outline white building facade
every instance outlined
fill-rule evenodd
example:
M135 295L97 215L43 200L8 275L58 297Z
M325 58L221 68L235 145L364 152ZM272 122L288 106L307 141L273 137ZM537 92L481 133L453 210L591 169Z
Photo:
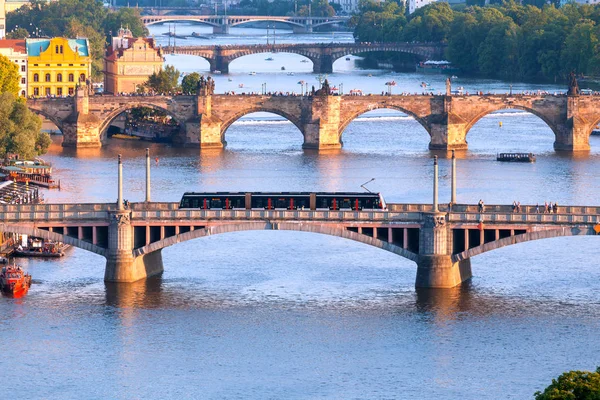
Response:
M25 97L28 95L27 90L27 75L28 71L27 66L27 62L28 58L24 39L16 39L12 40L4 39L0 41L0 54L6 56L9 60L17 65L20 77L19 88L19 96Z

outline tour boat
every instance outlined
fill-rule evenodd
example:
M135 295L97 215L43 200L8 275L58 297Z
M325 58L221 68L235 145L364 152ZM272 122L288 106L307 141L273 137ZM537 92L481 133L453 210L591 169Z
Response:
M416 71L426 73L443 73L452 75L460 69L453 67L451 63L445 60L438 61L434 60L428 60L420 63L416 65Z
M25 295L31 285L31 275L25 274L22 268L16 265L2 267L0 274L0 289L2 293L14 297L21 297Z
M303 59L299 62L303 63L307 63L309 61L307 59Z
M248 74L250 75L256 75L256 72L253 71Z
M269 57L264 60L268 61L272 61L275 59L273 57Z
M529 162L531 163L536 161L536 156L532 153L501 153L497 155L497 161L516 162Z
M352 60L350 58L350 57L346 57L346 61Z

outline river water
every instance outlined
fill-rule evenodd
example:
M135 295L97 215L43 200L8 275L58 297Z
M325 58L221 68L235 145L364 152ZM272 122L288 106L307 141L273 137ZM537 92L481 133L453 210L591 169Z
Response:
M224 234L181 243L163 251L165 273L161 277L129 285L104 284L104 258L73 248L60 261L19 260L35 280L26 298L19 299L0 298L0 377L24 390L11 391L12 398L49 398L311 399L529 399L565 370L594 368L599 365L600 273L597 263L597 238L587 237L549 239L511 246L474 257L472 283L453 290L414 291L415 264L385 251L343 239L298 232L261 231ZM184 191L335 190L360 190L360 184L375 178L368 186L393 202L431 202L432 152L427 150L428 134L416 121L399 113L380 110L362 116L345 129L343 150L324 152L302 151L302 135L292 124L273 115L253 114L238 121L226 132L228 147L222 151L201 151L150 143L151 155L160 159L152 165L152 198L156 201L178 201ZM525 203L597 204L600 193L600 139L591 137L592 152L576 156L554 153L552 132L537 116L510 110L481 119L468 134L469 150L458 154L458 197L460 202ZM106 202L116 200L116 154L124 154L125 198L136 202L144 199L144 150L148 143L110 139L103 149L62 149L57 135L46 159L52 163L63 190L43 192L48 202ZM380 80L396 78L399 91L410 90L422 80L438 81L442 78L373 70ZM365 72L344 64L333 73L350 86L371 87ZM495 161L495 153L503 151L535 152L538 158L535 164L503 164ZM440 154L440 202L449 201L449 161L446 154ZM510 83L467 79L463 86L488 91L505 89ZM264 71L265 61L239 60L239 78L248 70ZM256 74L282 90L288 74ZM565 90L560 86L512 84L525 90ZM176 67L191 72L193 65L175 55ZM228 77L217 76L217 92ZM152 27L156 35L167 27ZM310 34L296 40L311 40Z

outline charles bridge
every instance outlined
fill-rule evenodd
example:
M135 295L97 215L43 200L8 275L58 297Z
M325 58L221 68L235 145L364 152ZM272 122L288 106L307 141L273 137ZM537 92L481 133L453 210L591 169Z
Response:
M185 21L202 23L213 27L213 33L218 34L228 34L231 27L249 23L264 22L279 22L291 26L295 33L308 33L313 32L313 29L322 26L345 23L351 18L347 16L320 17L282 16L263 16L211 15L142 15L141 20L146 26L168 22L178 22Z
M106 204L68 204L0 205L0 231L33 236L63 242L107 258L104 279L110 282L133 282L163 272L162 249L175 244L202 237L233 232L254 230L298 231L329 235L356 241L394 253L417 264L416 287L443 288L454 287L471 278L471 257L506 246L535 240L565 236L596 235L600 230L600 207L574 206L560 206L555 213L538 213L533 206L522 206L522 213L513 213L509 206L487 206L482 211L478 205L456 204L456 158L452 159L452 202L448 205L438 206L438 181L437 158L434 162L433 199L432 204L388 204L387 210L285 210L233 209L223 210L179 209L179 203L158 203L150 201L150 156L146 153L146 201L125 206L123 201L122 166L120 155L117 203Z
M63 147L100 147L105 139L108 126L121 112L138 107L149 107L167 112L181 127L172 139L176 144L206 148L223 148L226 144L225 135L229 126L242 116L255 112L270 112L286 118L296 126L303 136L303 148L323 149L340 148L342 144L342 134L349 123L365 112L383 108L398 110L411 116L424 127L430 137L429 148L442 150L467 149L467 135L472 126L484 116L501 109L520 109L538 116L550 127L555 136L554 149L560 151L581 151L590 149L589 136L600 120L600 96L580 95L577 90L569 90L568 94L537 94L452 95L449 84L445 95L370 95L364 96L334 95L326 88L304 96L260 95L234 95L214 94L214 85L200 88L197 95L183 96L89 96L85 87L79 87L73 97L28 99L27 107L52 121L64 134Z
M212 72L217 71L228 74L230 63L235 59L252 54L280 52L298 54L308 58L313 64L313 73L333 73L333 63L338 59L351 54L360 54L372 52L400 52L414 55L420 59L443 59L446 45L441 43L415 43L401 42L399 43L305 43L283 44L234 45L176 46L170 47L166 50L172 54L191 55L202 57L208 61Z

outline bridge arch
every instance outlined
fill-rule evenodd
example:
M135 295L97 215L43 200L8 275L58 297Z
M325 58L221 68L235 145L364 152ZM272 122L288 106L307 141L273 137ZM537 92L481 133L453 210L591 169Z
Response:
M190 15L183 18L159 18L155 19L151 17L142 17L142 22L147 26L160 24L168 22L193 22L208 25L213 27L222 26L218 23L209 21L208 20L199 18L199 16Z
M247 49L239 51L234 54L225 57L228 63L230 64L234 61L249 55L266 54L270 55L273 54L272 49L266 48L259 48L255 49ZM287 49L276 49L276 53L281 53L294 54L299 55L306 58L312 62L313 66L319 63L319 56L303 49L285 48Z
M30 107L29 108L30 110L38 115L47 119L50 121L64 134L63 128L64 130L64 128L60 120L56 118L52 115L48 113L43 110Z
M406 108L399 106L386 103L382 102L380 103L370 104L367 109L363 109L353 112L346 117L344 121L340 125L339 132L338 134L341 141L343 133L350 123L360 116L371 111L382 109L389 109L398 111L408 115L418 122L425 130L431 138L431 132L428 124L425 120Z
M230 21L229 26L232 27L241 25L249 23L260 22L275 22L284 24L289 25L293 27L304 27L305 25L292 21L284 19L279 19L276 17L266 17L263 19L240 19L239 21L231 22L232 19L235 19L235 17L229 17Z
M556 229L552 229L529 232L519 235L512 236L486 243L482 245L452 255L452 260L456 262L469 259L475 256L510 245L528 242L529 241L568 236L595 236L596 234L591 226L584 226L582 227L561 227Z
M364 243L393 253L412 261L417 261L418 255L402 248L381 240L334 226L321 224L313 224L263 221L261 222L245 222L213 226L188 232L164 239L147 245L134 250L134 257L140 256L154 252L175 244L198 238L220 234L242 231L265 230L280 230L306 232L335 236Z
M9 232L41 238L47 240L57 241L106 257L107 255L107 249L98 246L88 242L66 235L37 228L15 224L7 224L1 223L0 228L1 232Z
M256 106L254 107L245 109L234 114L230 116L227 120L222 122L221 129L221 136L224 140L226 132L231 125L242 117L249 114L259 112L263 112L275 114L284 118L291 122L304 136L304 130L303 126L300 121L297 117L282 110L271 107L262 107Z
M520 110L525 111L534 115L546 123L547 126L551 129L555 136L555 141L559 134L559 130L557 126L542 113L533 108L529 107L525 105L515 104L506 104L495 108L491 108L480 113L470 120L465 128L465 139L468 134L471 128L480 120L484 117L495 112L503 110Z
M150 103L151 102L139 101L141 102L129 103L125 104L119 108L111 112L105 116L100 126L99 132L101 136L101 140L105 139L106 131L114 119L124 112L133 109L138 108L145 107L164 112L173 118L178 124L181 128L183 125L183 121L180 121L175 114L171 112L168 108L163 106Z

